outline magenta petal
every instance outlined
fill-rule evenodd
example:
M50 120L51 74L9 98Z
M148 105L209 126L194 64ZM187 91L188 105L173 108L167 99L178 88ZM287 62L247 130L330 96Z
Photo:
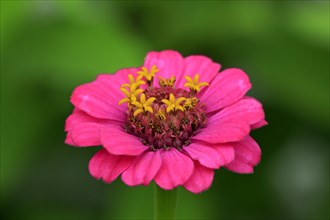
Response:
M261 120L251 125L251 129L257 129L266 125L268 125L268 123L265 119L261 119Z
M232 145L233 144L216 144L213 148L216 150L219 155L220 153L220 158L221 163L220 166L222 166L226 165L230 163L234 160L235 156L235 151Z
M95 118L80 110L75 108L72 114L66 119L65 129L68 133L65 142L67 144L75 146L96 146L100 145L100 129L106 126L110 126L114 124L118 124L118 122L109 120L99 119Z
M137 70L138 72L139 68L125 68L119 70L114 74L102 74L98 75L97 80L95 80L104 85L106 87L111 88L119 90L119 89L121 85L129 82L128 77L129 74L132 74L135 78L137 75ZM121 98L117 97L118 101L122 98L123 95L122 94ZM113 93L109 95L115 95ZM117 98L114 96L113 96L113 98ZM115 82L115 86L114 84Z
M214 79L210 84L210 86L206 89L204 93L202 93L200 99L202 103L206 103L207 107L207 112L210 113L223 108L226 106L230 105L242 98L251 87L251 84L247 75L242 70L234 68L230 68L232 69L227 69L223 71L217 76Z
M124 171L132 164L134 157L124 156L118 156L110 154L104 149L98 151L91 159L89 163L89 169L90 173L93 177L97 179L101 179L102 178L106 183L110 183L113 181Z
M206 82L210 83L212 80L218 73L220 69L220 64L216 63L215 63L209 58L204 56L196 55L192 55L194 56L189 56L184 59L184 67L183 74L177 76L177 86L182 88L184 84L186 81L184 77L185 76L189 76L193 78L196 74L200 74L200 81L202 82Z
M144 185L148 185L157 173L162 163L162 160L160 155L160 151L150 151L146 153L137 157L133 163L122 175L122 179L127 185L132 186L143 184Z
M213 145L202 142L194 142L188 146L184 147L184 151L186 151L192 159L196 160L202 165L209 168L217 169L231 162L234 158L235 154L234 155L234 150L232 146L224 144L213 144Z
M199 131L201 132L192 137L192 140L197 140L204 141L208 143L213 143L213 144L239 141L249 134L250 130L250 128L249 124L243 121L220 121L222 120L217 121L209 122L205 128Z
M104 119L110 119L115 120L124 121L125 113L125 108L117 105L119 104L110 99L109 94L111 92L110 88L108 91L101 90L98 83L93 82L86 84L80 86L75 89L71 97L71 101L74 106L82 110L88 114L94 117ZM118 97L122 94L116 93ZM114 91L117 89L115 88L112 90Z
M125 116L127 108L127 105L119 105L118 102L126 96L121 92L119 88L123 83L127 83L128 78L128 73L138 70L134 68L129 69L125 69L118 71L115 75L105 74L99 75L96 81L78 86L74 91L71 97L71 101L74 106L94 117L104 119L109 119L122 122L125 120Z
M65 126L65 131L69 131L75 126L78 124L85 122L103 122L103 120L97 119L76 108L72 111L74 112L66 119Z
M233 143L233 144L235 151L235 159L231 163L226 166L227 169L237 173L253 173L253 167L257 165L259 163L261 156L261 150L258 144L249 136L248 136L241 141L237 143Z
M116 155L132 155L136 156L141 154L145 151L149 149L150 148L146 146L141 143L138 137L129 134L123 131L121 127L115 126L110 126L112 127L107 127L101 130L101 142L105 149L110 153Z
M258 101L254 99L249 97L245 97L237 102L223 109L216 114L209 117L208 122L206 128L202 129L200 133L192 138L196 140L201 140L210 143L222 143L239 141L249 134L250 130L250 126L258 122L264 118L264 112L262 106Z
M82 111L76 108L73 111L73 112L67 119L65 123L65 131L71 131L76 125L87 122L92 122L102 124L119 124L119 122L115 121L108 120L95 118Z
M84 122L86 123L81 123L75 126L70 133L71 137L71 141L72 140L75 146L87 147L90 146L96 146L101 145L100 138L100 132L101 124L90 122Z
M190 191L194 193L199 193L203 191L208 189L211 185L213 181L214 174L214 170L212 169L207 168L195 162L194 167L194 169L193 173L186 183L184 185L185 188Z
M162 165L154 179L157 184L162 188L167 190L171 190L177 186L182 185L188 180L192 173L194 165L192 160L174 148L170 148L169 150L161 150L162 161Z
M66 138L65 143L74 146L81 146L100 145L99 137L99 133L95 131L103 124L107 122L104 120L94 118L90 116L84 112L76 108L75 108L73 112L67 119L65 125L65 131L68 132ZM93 127L91 133L83 133L88 130L86 130L83 125L82 127L80 124L85 124L86 122L89 128ZM73 140L73 136L74 138L76 140ZM75 130L74 132L72 131ZM81 140L79 139L82 138Z
M184 62L183 58L179 52L168 50L164 50L166 51L156 52L149 52L146 57L145 60L144 65L147 69L151 69L151 68L154 64L159 70L159 72L155 75L159 75L165 78L170 78L172 75L177 76L182 74L184 63ZM156 81L158 81L158 77L155 77Z
M73 141L71 137L70 131L66 136L65 143L66 144L73 146L77 146L76 145Z
M209 122L216 121L224 121L239 120L244 121L251 125L256 123L265 118L264 113L262 106L260 102L253 98L248 97L244 97L244 98L233 104L225 108L215 115L209 118Z

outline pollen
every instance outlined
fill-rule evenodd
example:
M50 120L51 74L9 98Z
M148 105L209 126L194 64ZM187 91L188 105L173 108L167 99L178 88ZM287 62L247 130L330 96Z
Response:
M193 79L189 76L185 76L185 79L188 81L183 85L186 87L190 88L190 91L193 93L199 92L201 89L201 87L205 86L209 86L209 83L205 82L199 82L200 75L198 74L196 74Z

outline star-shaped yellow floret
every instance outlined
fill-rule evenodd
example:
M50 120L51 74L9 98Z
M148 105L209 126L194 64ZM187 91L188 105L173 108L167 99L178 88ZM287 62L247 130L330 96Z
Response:
M155 65L154 64L149 72L148 69L146 67L142 67L142 70L137 72L137 74L142 76L146 78L148 82L152 81L152 80L155 75L155 73L159 72L159 71Z
M193 79L189 76L185 76L185 78L187 81L184 85L185 87L189 87L192 92L199 92L202 86L207 86L210 84L206 82L198 82L199 80L199 76L200 78L199 74L196 74Z
M127 102L129 104L131 104L137 100L137 96L142 92L144 91L144 90L137 87L136 84L133 84L129 86L129 90L123 87L119 89L126 95L126 98L124 98L119 101L119 105L124 103Z
M132 105L136 106L137 109L134 112L134 116L136 116L141 113L144 112L148 112L153 113L153 109L152 109L151 105L156 99L155 97L151 97L146 100L146 97L144 93L140 95L140 102L135 101L131 103L133 104Z
M144 82L142 79L143 76L141 75L137 76L135 80L134 76L131 74L128 75L128 77L130 82L128 85L127 83L122 85L121 88L125 87L129 87L128 88L132 85L134 85L138 88L140 85L145 84L145 80Z
M169 99L162 99L162 102L167 105L166 112L168 113L172 111L178 111L176 110L184 111L184 109L182 105L181 107L181 102L185 100L186 99L185 97L181 97L177 99L176 100L175 96L171 93L169 97Z

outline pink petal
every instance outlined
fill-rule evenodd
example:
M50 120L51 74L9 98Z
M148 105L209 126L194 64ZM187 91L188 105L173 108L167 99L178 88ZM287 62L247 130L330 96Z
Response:
M258 101L254 99L249 97L245 97L237 102L223 109L216 114L210 116L207 123L207 126L198 133L198 134L192 138L196 140L201 140L210 143L222 143L239 141L249 134L250 130L250 126L258 122L264 118L264 112L262 106Z
M217 169L233 161L235 154L235 152L232 146L227 144L210 144L203 142L198 142L196 141L194 142L188 146L184 147L184 151L187 152L192 159L196 160L202 165L209 168Z
M125 97L123 93L119 89L123 83L127 83L128 79L128 73L138 70L134 68L130 69L124 69L119 71L113 75L107 74L99 75L96 81L78 86L74 91L71 97L71 102L75 107L80 109L90 115L97 118L105 119L109 119L122 122L125 120L127 105L118 105L119 100Z
M266 125L268 125L268 123L265 119L261 119L261 120L251 125L251 129L257 129Z
M192 173L194 165L192 160L174 148L170 148L169 150L161 150L162 158L162 165L154 179L157 184L162 188L167 190L171 190L177 186L182 185L188 180Z
M124 131L121 127L117 126L110 126L112 127L107 127L101 130L101 142L105 149L110 153L116 155L132 155L136 156L141 154L145 151L149 149L150 148L142 144L138 137L129 134Z
M116 124L118 125L122 123L120 122L109 120L95 118L82 111L76 108L72 111L74 112L66 119L65 126L65 131L69 131L73 129L76 125L87 122L92 122L102 124Z
M104 149L98 151L91 159L89 163L89 169L90 173L93 177L97 179L101 179L102 178L106 183L110 183L113 181L124 171L132 164L134 157L124 156L118 156L110 154Z
M234 68L230 68L232 69L227 69L221 72L214 79L210 84L210 86L206 89L204 93L201 94L200 101L206 104L207 108L207 112L210 113L221 109L226 106L230 105L242 98L251 87L251 84L248 77L242 70Z
M258 144L249 136L246 137L246 138L241 141L237 143L233 143L233 144L235 151L235 157L234 161L226 166L227 169L237 173L253 173L253 167L257 165L260 161L261 155L261 150Z
M156 76L161 76L164 78L169 78L173 75L177 76L182 74L184 63L184 62L183 58L179 52L168 50L164 50L166 51L156 52L149 52L146 57L145 59L144 66L149 70L154 64L159 70L158 74L156 72L155 81L158 82L158 77ZM155 83L156 86L159 83Z
M248 97L244 97L244 98L233 104L225 108L215 115L214 115L210 117L208 122L230 121L237 120L244 121L250 125L257 123L265 117L263 109L261 103L256 100L256 99Z
M202 82L206 82L210 83L212 80L218 73L220 69L220 64L216 63L215 63L210 59L208 57L197 55L192 55L194 56L189 56L184 59L184 67L183 74L179 75L177 75L177 86L182 88L185 82L184 76L189 76L193 78L196 74L200 74L200 81Z
M65 142L67 144L75 146L96 146L100 145L100 129L105 126L108 126L112 124L118 124L118 122L112 121L110 120L98 119L88 115L88 114L76 108L75 108L73 112L67 119L65 125L65 129L68 133Z
M72 129L70 133L71 139L74 144L74 146L88 147L89 146L96 146L101 145L100 138L100 130L102 126L101 124L90 122L84 122L86 123L81 123L77 125Z
M66 119L65 126L65 131L69 131L70 130L75 126L78 124L85 122L103 122L103 120L97 119L93 117L90 116L84 112L76 108L72 111L74 112Z
M73 141L71 137L71 135L69 132L66 136L66 138L64 142L66 142L64 143L72 146L76 146L76 145Z
M208 122L207 127L203 128L199 133L192 137L192 140L197 140L204 141L210 143L216 144L219 143L223 143L239 141L249 134L250 130L250 128L249 124L243 121L224 121L220 120L218 121Z
M136 158L132 165L122 174L122 179L127 185L132 186L143 184L144 185L148 185L157 173L162 163L162 161L159 150L158 150L154 152L150 151Z
M104 120L97 119L90 116L84 112L76 108L75 108L72 114L66 119L65 126L65 131L68 132L66 136L65 143L69 145L75 146L79 146L83 145L82 142L77 139L77 140L75 141L80 142L81 145L79 145L73 141L72 136L72 130L78 125L82 123L95 122L104 123ZM97 137L99 137L99 134L96 136L91 139L95 139ZM99 143L95 144L98 145L99 145ZM80 128L78 127L77 127L78 129ZM75 136L79 137L76 135L75 135ZM90 145L85 145L88 146Z
M207 168L195 162L194 167L194 169L193 173L186 183L184 185L185 188L190 191L194 193L199 193L203 191L208 189L211 185L213 181L214 174L214 170L212 169Z
M135 77L137 76L137 72L139 69L140 68L136 68L132 67L134 68L126 68L118 70L115 74L101 74L97 76L97 81L103 84L107 87L112 87L114 84L114 80L116 84L114 87L114 88L119 89L122 84L129 83L128 75L131 74ZM118 102L120 99L122 98L118 98Z

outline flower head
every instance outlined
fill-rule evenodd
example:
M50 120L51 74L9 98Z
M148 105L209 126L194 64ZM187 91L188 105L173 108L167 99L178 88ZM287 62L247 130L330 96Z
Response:
M266 125L262 105L256 100L244 95L251 87L248 76L241 70L234 68L225 70L219 73L220 65L203 56L189 56L184 58L177 52L173 51L149 52L143 66L139 68L121 69L113 75L108 74L100 75L94 82L82 85L76 88L70 100L76 108L67 120L65 129L67 133L66 143L75 146L84 147L101 145L102 149L94 155L89 164L89 169L92 176L108 183L114 181L120 174L122 180L128 185L148 185L153 179L160 188L169 190L181 185L191 192L198 193L207 189L211 186L215 170L224 167L234 172L241 173L252 173L254 167L259 163L261 151L258 145L249 134L251 130ZM158 77L159 81L153 81L154 77Z

